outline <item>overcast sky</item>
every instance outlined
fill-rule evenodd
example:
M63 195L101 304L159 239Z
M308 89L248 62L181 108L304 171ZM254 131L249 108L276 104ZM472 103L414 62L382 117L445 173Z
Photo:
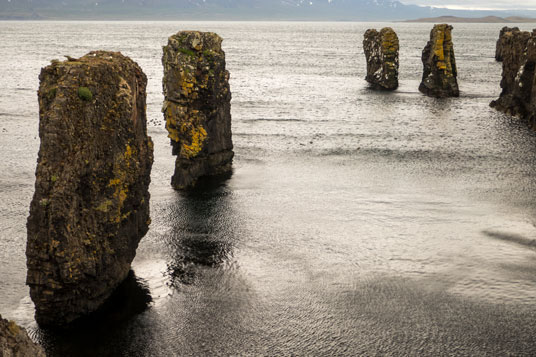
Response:
M445 7L455 9L532 9L536 10L536 0L398 0L401 2L407 4L424 5L438 7Z

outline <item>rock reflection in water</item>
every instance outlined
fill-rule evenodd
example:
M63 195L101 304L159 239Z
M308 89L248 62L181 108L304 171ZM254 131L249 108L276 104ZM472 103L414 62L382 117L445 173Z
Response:
M51 329L38 329L35 333L35 337L45 348L47 355L54 356L101 356L110 354L106 349L107 341L112 341L118 338L122 326L127 324L133 317L145 311L153 301L146 283L135 276L132 269L125 280L118 287L109 299L105 302L101 308L94 313L78 320L71 324L68 329L61 330Z
M234 239L234 225L229 223L227 218L233 215L228 212L232 209L229 200L231 193L226 183L230 175L202 179L194 190L182 192L180 198L172 209L168 220L174 226L166 242L169 249L170 259L167 272L169 276L171 286L177 287L181 284L194 284L197 277L204 268L221 266L232 259Z

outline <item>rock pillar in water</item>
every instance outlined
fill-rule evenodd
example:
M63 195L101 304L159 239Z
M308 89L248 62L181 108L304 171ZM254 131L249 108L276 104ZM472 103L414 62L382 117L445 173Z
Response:
M518 116L529 121L532 126L536 126L536 91L534 90L536 79L536 29L531 33L527 32L515 31L508 35L508 41L505 41L502 51L503 59L503 67L501 85L502 91L499 99L491 103L491 106L505 113Z
M183 31L169 37L168 45L163 48L163 61L164 72L163 87L165 98L163 109L167 128L173 149L173 155L177 155L174 175L172 179L172 186L177 189L184 189L194 186L197 180L202 177L228 173L232 171L233 147L231 133L231 117L230 108L231 94L229 84L229 73L225 68L225 54L221 48L222 39L216 34L191 31Z
M457 82L457 72L451 32L452 26L445 24L439 25L435 25L430 34L430 38L422 53L422 60L424 68L422 80L418 90L427 95L434 97L459 97L459 90Z
M397 36L393 29L388 27L383 29L379 32L374 29L370 29L365 32L363 46L366 57L367 65L367 74L366 79L374 89L393 90L398 88L399 49L399 41Z
M505 47L509 45L506 45L511 41L513 37L512 33L514 32L518 32L520 31L518 27L510 28L505 26L501 30L496 45L496 50L495 59L500 62L503 61L504 56L503 53Z
M78 318L95 311L127 276L139 242L146 232L150 223L148 190L153 159L153 146L146 129L146 76L135 62L119 53L98 51L90 53L80 58L62 62L56 61L41 71L38 96L40 111L39 135L41 140L36 173L35 191L27 224L27 283L36 308L36 321L42 325L64 326Z
M41 346L34 343L29 337L25 329L20 327L14 321L7 321L0 316L0 356L7 357L46 357L45 353Z

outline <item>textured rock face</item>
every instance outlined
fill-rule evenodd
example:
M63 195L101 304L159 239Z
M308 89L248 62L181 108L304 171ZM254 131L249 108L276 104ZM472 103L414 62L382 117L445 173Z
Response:
M188 31L182 31L170 37L167 45L163 49L163 61L164 72L163 87L165 98L163 109L167 128L173 149L173 155L177 155L175 171L171 184L177 189L192 187L200 177L230 173L234 154L231 136L231 127L229 74L225 67L225 54L221 48L222 39L217 34Z
M457 72L451 32L452 26L444 24L435 25L431 32L429 41L425 47L422 54L422 60L424 68L422 81L418 89L424 94L435 97L455 97L459 96L459 90L457 82Z
M366 79L374 89L394 90L398 88L399 49L399 41L397 36L392 28L384 28L379 32L374 29L370 29L365 32L363 46L366 57L367 65L367 74Z
M46 357L44 350L30 339L25 329L21 328L12 321L3 320L0 314L0 356L5 357Z
M532 33L517 31L511 32L504 44L503 51L503 68L501 84L502 91L499 99L491 103L491 106L508 114L515 115L527 120L534 126L536 123L536 93L533 89L536 78L535 72L536 62L536 29Z
M499 37L496 44L496 50L495 59L498 61L503 61L504 56L503 53L504 49L508 46L507 44L511 41L513 32L518 32L520 31L518 27L516 27L510 28L505 26L501 29Z
M139 241L147 231L149 223L149 186L153 155L152 140L147 136L145 107L146 99L146 77L137 64L119 53L98 51L83 57L62 62L55 61L41 71L39 93L40 118L39 133L41 142L36 173L35 191L27 224L27 283L30 287L30 295L36 306L36 319L39 324L61 326L95 310L104 302L127 275Z

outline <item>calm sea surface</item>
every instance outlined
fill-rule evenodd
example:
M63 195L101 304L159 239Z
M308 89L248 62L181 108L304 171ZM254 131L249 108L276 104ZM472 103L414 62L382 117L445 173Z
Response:
M499 95L501 65L492 57L501 24L455 24L453 33L461 93L461 98L438 100L423 96L417 90L422 72L420 56L432 24L391 24L400 37L400 88L394 93L371 92L366 85L362 36L367 28L386 26L378 23L88 22L0 22L0 313L24 325L52 356L349 355L536 355L536 135L523 124L488 107L489 102ZM40 68L65 55L79 56L96 49L120 51L138 62L149 78L147 105L150 133L155 143L155 161L152 174L152 226L139 246L131 277L112 306L113 314L87 328L65 333L39 330L33 319L33 308L25 282L26 220L33 191L35 165L39 146L37 89ZM161 115L161 49L170 34L189 29L219 32L223 39L231 78L233 129L236 156L233 176L223 184L207 186L206 190L182 195L169 188L174 162Z

